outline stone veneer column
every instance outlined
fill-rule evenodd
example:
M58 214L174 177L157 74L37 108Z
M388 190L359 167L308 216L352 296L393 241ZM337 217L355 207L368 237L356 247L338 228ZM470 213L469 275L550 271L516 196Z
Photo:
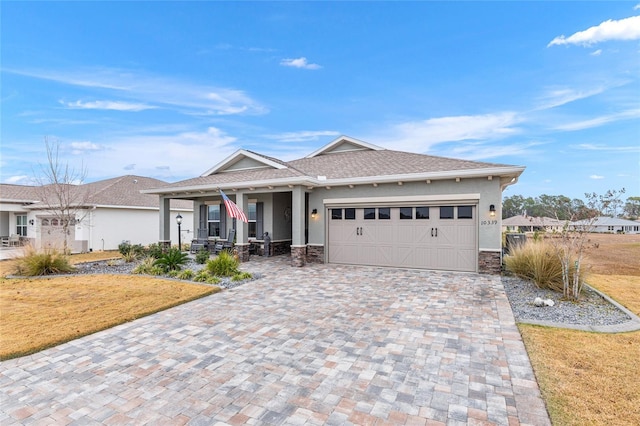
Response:
M501 274L501 252L497 251L493 252L487 251L480 251L478 257L478 272L488 274Z
M237 251L238 257L240 262L246 262L250 260L250 255L249 251L250 247L250 244L245 244L239 243L241 244L236 244L235 247Z
M291 245L291 262L292 266L298 267L302 267L305 265L306 251L306 246L297 246Z
M315 263L324 264L324 246L320 245L307 245L306 262L309 263Z

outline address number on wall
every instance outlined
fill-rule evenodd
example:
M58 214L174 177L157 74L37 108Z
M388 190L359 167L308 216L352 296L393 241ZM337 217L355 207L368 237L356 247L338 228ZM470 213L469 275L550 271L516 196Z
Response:
M496 220L483 220L482 222L481 220L481 225L497 225L498 223L498 221Z

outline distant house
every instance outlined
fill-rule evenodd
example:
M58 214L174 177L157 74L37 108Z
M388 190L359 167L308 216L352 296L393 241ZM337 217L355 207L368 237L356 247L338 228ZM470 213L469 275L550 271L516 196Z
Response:
M164 181L145 177L129 175L71 187L71 191L81 191L86 195L83 205L78 206L76 217L68 218L75 224L69 227L68 243L73 253L99 250L114 250L123 241L145 245L158 242L158 230L159 204L157 196L142 194L141 190L167 185ZM19 238L20 243L28 243L37 249L49 247L61 248L63 244L63 235L59 216L52 213L42 199L41 187L9 184L0 184L0 234L5 244ZM184 217L182 229L184 242L191 240L193 229L188 225L193 223L193 203L188 200L175 200L170 203L168 214L173 218L179 214ZM174 220L170 229L170 237L177 242L177 226Z
M623 219L602 216L597 218L589 227L589 232L604 233L615 233L636 234L640 234L640 222ZM589 225L588 221L578 221L571 224L577 228Z
M211 239L226 238L231 229L235 229L236 247L241 260L248 260L251 248L263 241L263 234L269 233L271 251L275 253L291 253L291 266L302 266L308 262L386 266L478 272L499 272L501 263L501 213L502 191L517 180L525 167L441 157L391 150L346 136L341 136L303 158L284 161L247 150L239 150L199 176L144 192L159 197L162 207L177 199L194 201L194 227ZM221 190L248 216L249 224L229 218ZM161 240L169 239L166 208L162 208L159 221Z
M543 231L547 232L560 231L564 223L554 218L546 217L536 217L524 215L517 215L502 220L502 228L503 232L526 232Z

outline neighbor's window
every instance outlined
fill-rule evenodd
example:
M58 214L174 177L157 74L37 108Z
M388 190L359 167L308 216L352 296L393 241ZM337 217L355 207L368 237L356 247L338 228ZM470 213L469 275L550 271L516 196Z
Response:
M429 207L416 207L416 219L429 219Z
M473 210L472 206L458 206L458 219L472 219L473 215L472 214Z
M215 237L220 237L220 205L208 205L207 221L208 225L208 236Z
M16 216L17 222L17 226L16 233L21 236L27 236L27 215L18 215Z
M399 209L400 219L413 219L413 208L411 207L402 207Z

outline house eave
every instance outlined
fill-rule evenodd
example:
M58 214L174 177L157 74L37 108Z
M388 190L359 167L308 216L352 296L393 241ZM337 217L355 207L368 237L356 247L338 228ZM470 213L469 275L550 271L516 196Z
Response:
M186 198L194 198L221 189L225 191L232 190L246 190L252 188L269 188L299 185L306 186L310 188L317 187L377 184L404 182L431 181L452 179L499 178L505 178L510 182L515 179L524 171L524 167L492 167L488 168L420 173L387 175L383 176L370 176L350 178L329 179L313 178L308 176L302 177L263 180L217 183L212 183L180 187L160 188L139 191L142 193L160 195L190 195Z

